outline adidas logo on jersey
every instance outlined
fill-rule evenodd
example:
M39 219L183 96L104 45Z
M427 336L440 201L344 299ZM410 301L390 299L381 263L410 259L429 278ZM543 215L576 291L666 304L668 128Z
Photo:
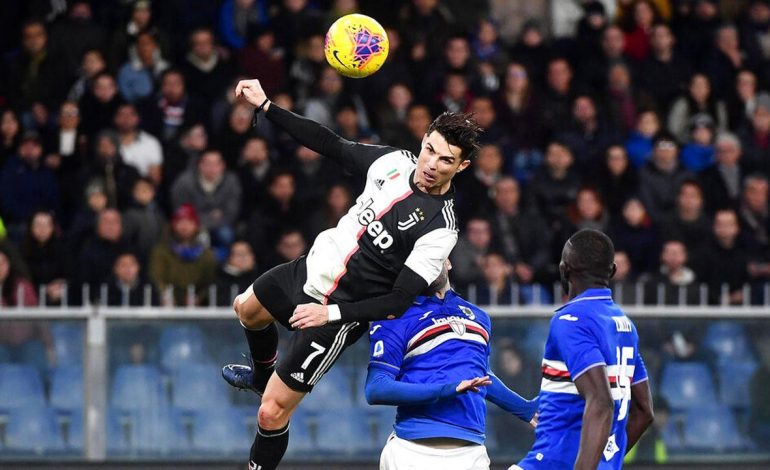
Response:
M375 185L378 189L382 189L383 184L384 186L385 180L383 179L375 179Z
M289 375L291 376L291 377L301 383L304 383L304 373L302 372L296 372Z
M262 466L261 465L257 465L255 462L251 461L249 461L249 470L262 470Z

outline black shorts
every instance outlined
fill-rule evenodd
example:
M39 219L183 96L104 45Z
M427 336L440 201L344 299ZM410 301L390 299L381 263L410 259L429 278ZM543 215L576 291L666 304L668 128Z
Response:
M310 392L314 386L333 365L345 349L357 341L369 327L364 321L332 324L295 331L290 336L287 353L278 359L276 366L276 374L292 389L299 392ZM254 293L258 300L278 322L291 331L289 320L298 304L319 302L304 293L303 288L307 278L306 261L304 256L293 261L275 267L260 276L253 284Z

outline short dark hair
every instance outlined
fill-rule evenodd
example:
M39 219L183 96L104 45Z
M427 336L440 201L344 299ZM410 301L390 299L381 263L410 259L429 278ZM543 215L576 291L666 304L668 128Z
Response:
M583 229L571 236L567 243L569 247L568 258L566 261L571 270L584 273L592 277L596 277L602 279L607 279L611 276L615 252L613 243L607 235L600 231L592 229Z
M447 111L438 116L431 124L428 130L428 135L435 131L445 138L448 144L461 148L461 155L463 159L474 159L479 149L478 138L483 129L476 123L471 114L461 113L455 113Z

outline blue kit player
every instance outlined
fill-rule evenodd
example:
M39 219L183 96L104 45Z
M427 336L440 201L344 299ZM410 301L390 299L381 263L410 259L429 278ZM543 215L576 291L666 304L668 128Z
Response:
M438 469L445 470L488 470L490 463L484 444L485 432L486 399L523 420L536 424L537 400L528 401L509 389L490 372L489 362L490 320L485 312L457 295L449 287L447 276L448 261L439 277L431 286L434 296L417 298L414 305L399 319L375 322L370 327L370 345L371 353L365 392L369 404L398 405L395 429L382 452L380 470Z
M535 443L525 458L508 470L621 469L624 455L634 445L653 420L652 402L646 369L639 353L637 329L632 322L612 300L609 282L615 272L613 243L603 232L586 229L576 233L565 243L560 264L561 280L570 300L556 312L552 319L544 353L538 424Z

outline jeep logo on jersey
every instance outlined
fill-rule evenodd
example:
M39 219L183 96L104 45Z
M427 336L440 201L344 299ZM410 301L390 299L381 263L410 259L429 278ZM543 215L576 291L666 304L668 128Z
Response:
M376 220L376 212L370 207L373 203L373 199L369 198L363 205L357 219L360 224L366 228L366 232L373 238L373 244L384 250L392 246L394 239L388 232L380 221Z

